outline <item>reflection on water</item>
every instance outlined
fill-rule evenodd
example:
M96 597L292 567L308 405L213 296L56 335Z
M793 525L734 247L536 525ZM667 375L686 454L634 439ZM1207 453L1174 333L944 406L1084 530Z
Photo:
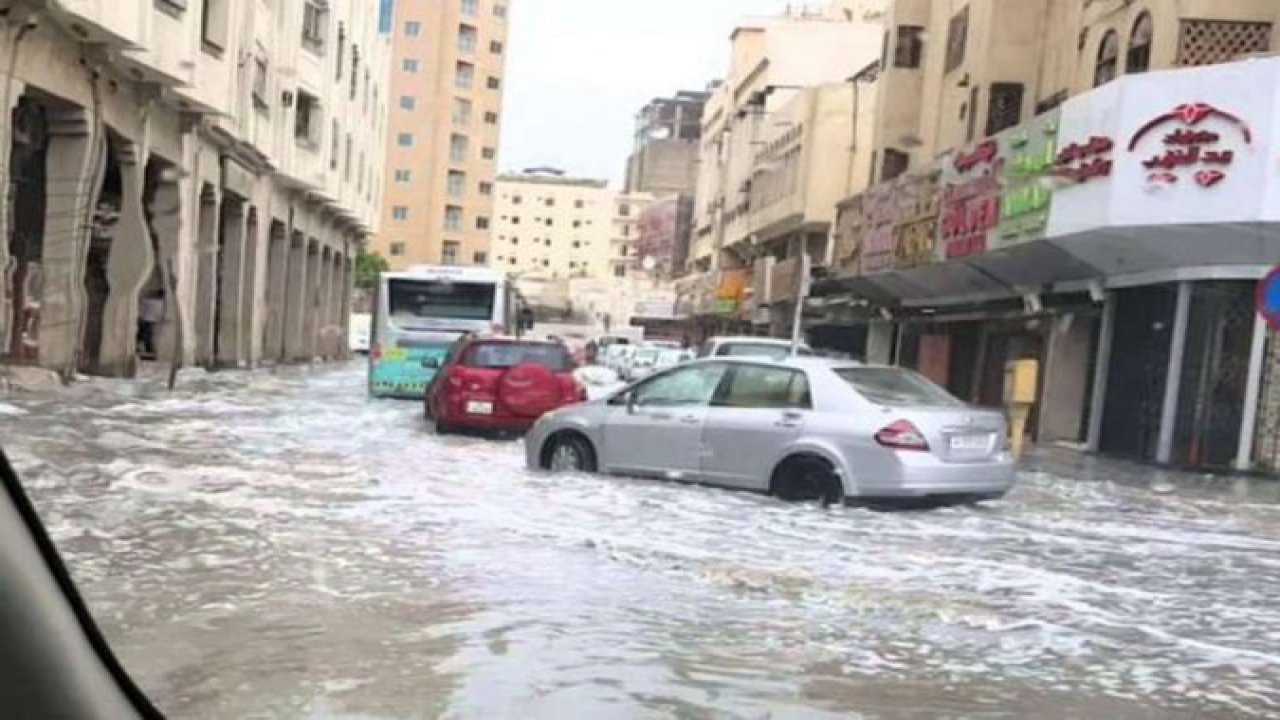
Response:
M0 402L0 433L105 631L142 686L174 717L418 718L422 717L1135 718L1275 717L1280 711L1280 521L1275 485L1208 479L1157 491L1095 467L1043 463L1007 501L982 508L887 514L855 509L823 512L748 495L625 479L528 474L516 442L432 436L424 430L416 403L367 402L360 366L208 377L169 394L150 384L93 383L73 388L52 402L12 396Z

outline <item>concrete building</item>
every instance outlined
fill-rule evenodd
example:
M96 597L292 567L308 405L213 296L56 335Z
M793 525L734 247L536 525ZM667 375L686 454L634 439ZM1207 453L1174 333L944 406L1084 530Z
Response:
M501 175L496 180L494 206L493 267L510 273L534 275L547 278L568 277L604 278L609 276L618 252L614 229L618 197L603 180L567 177L557 170L537 168L518 174Z
M964 398L985 405L1001 405L1005 364L1016 359L1038 359L1041 378L1030 431L1037 440L1078 442L1100 452L1177 465L1277 469L1280 465L1280 377L1276 339L1253 309L1258 281L1280 258L1280 222L1269 199L1276 186L1271 137L1280 113L1280 60L1262 59L1276 48L1280 7L1270 1L1081 3L1064 0L896 0L888 9L889 34L877 98L875 185L841 201L834 255L836 274L816 287L822 319L862 325L867 359L914 366Z
M440 0L417 2L394 2L394 57L391 64L390 117L382 179L385 190L382 211L382 230L374 246L395 270L418 264L489 264L496 170L503 105L509 0Z
M611 223L611 233L609 267L608 277L623 278L641 271L647 272L651 269L642 266L641 260L636 251L636 245L641 239L641 220L646 210L653 201L653 195L637 192L626 192L615 195Z
M874 81L874 70L882 47L884 2L834 2L821 11L793 10L780 16L743 23L732 33L729 76L714 88L704 110L693 232L689 261L691 275L678 281L682 312L703 319L701 331L747 329L752 323L777 329L791 314L785 306L793 283L782 276L797 271L799 254L807 252L817 265L826 262L829 230L838 200L866 182L870 152L859 152L857 130L869 136L865 123L874 116L875 96L863 86Z
M625 191L649 193L658 196L670 194L692 196L696 188L698 155L703 110L710 93L704 92L681 91L671 98L655 98L637 114L634 141L634 150L628 160Z
M280 0L267 4L247 0L9 1L0 17L0 55L10 60L11 78L4 86L4 165L9 191L0 198L0 356L7 362L36 364L68 375L75 372L129 375L136 371L140 297L165 297L158 337L159 356L211 366L239 366L344 355L353 258L376 226L380 195L375 171L384 148L387 40L380 32L377 4L355 0Z

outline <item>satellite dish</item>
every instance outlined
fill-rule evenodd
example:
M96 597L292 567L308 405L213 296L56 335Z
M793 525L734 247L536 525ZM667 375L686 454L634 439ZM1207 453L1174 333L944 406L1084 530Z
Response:
M663 125L649 129L648 134L649 138L655 140L662 140L669 139L672 135L672 129L668 126Z
M642 261L642 268L646 271L652 271L656 267L657 263L655 258L651 256L646 256Z

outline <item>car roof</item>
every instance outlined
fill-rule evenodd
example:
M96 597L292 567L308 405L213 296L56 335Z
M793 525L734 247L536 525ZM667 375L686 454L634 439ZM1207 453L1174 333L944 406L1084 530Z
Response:
M788 346L791 344L791 340L770 337L758 336L716 336L709 339L709 341L716 344L735 343L745 343L765 345ZM802 342L799 346L808 348L808 345Z
M552 340L542 340L534 338L519 338L503 335L477 335L467 338L466 342L470 344L510 344L539 345L559 347L563 347L563 342Z
M853 360L817 357L813 356L789 356L781 358L772 358L760 356L717 356L697 359L694 364L719 363L762 365L775 365L807 370L816 370L825 369L836 370L852 368L877 367L893 367L891 366L870 366Z

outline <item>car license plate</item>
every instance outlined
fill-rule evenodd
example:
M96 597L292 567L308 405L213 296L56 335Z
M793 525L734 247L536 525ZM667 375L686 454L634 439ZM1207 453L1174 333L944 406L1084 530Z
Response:
M987 451L989 444L989 435L962 435L950 437L950 449L954 451Z
M493 403L486 401L468 401L466 405L466 413L476 415L493 415Z

